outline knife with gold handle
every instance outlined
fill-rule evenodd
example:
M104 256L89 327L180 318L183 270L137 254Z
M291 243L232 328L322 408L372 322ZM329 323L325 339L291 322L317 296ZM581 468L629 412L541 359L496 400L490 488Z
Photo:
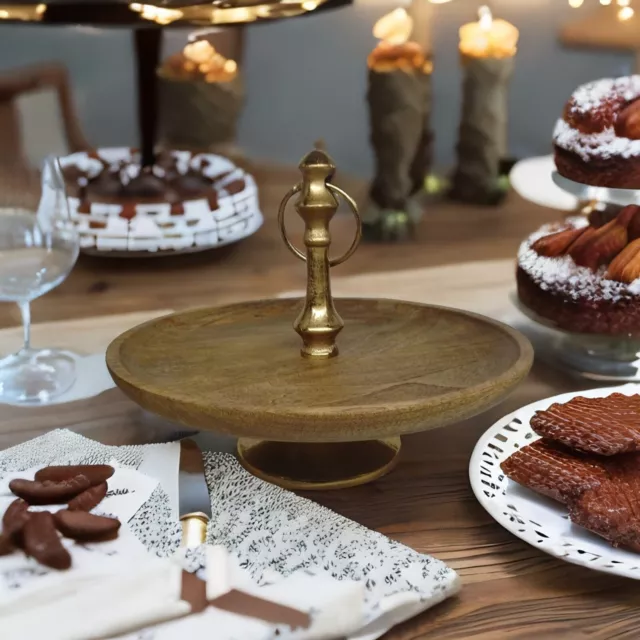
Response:
M211 518L211 504L205 474L204 463L201 450L193 440L186 439L181 441L179 477L179 505L180 519L182 526L182 538L181 545L185 547L194 547L205 543L208 524Z
M181 440L181 447L179 477L179 497L180 519L182 526L182 547L195 547L206 543L207 527L212 515L210 498L206 481L202 452L193 440ZM311 621L307 613L234 589L229 590L212 599L206 598L206 583L193 575L183 571L183 599L191 603L193 613L210 606L240 615L251 617L273 624L281 624L296 628L307 628Z

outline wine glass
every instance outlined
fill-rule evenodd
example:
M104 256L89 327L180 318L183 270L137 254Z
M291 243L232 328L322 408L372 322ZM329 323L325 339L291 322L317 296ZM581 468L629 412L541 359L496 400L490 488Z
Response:
M62 283L76 262L79 251L79 240L77 231L70 217L63 176L57 159L50 157L44 163L41 177L34 172L17 170L0 175L0 301L17 303L21 313L24 332L24 345L17 353L0 359L0 402L15 404L44 404L68 390L75 381L75 359L72 353L53 349L33 349L30 339L30 303Z

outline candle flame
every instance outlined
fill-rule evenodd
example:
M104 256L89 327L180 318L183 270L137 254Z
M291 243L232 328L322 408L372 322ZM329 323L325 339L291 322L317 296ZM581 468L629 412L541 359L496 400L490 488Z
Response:
M186 45L183 50L184 57L197 64L205 63L215 54L215 50L209 42L205 40L200 40Z
M498 59L512 57L516 54L519 37L519 31L515 26L502 19L494 19L488 6L481 6L479 12L479 21L462 25L459 31L460 37L460 51L465 56L475 58L494 58Z
M190 40L183 48L181 54L175 54L169 57L162 65L160 71L163 76L194 81L205 81L209 83L230 81L234 79L239 71L235 61L226 59L223 55L217 52L215 48L208 40Z
M403 44L409 40L413 27L413 20L408 14L404 8L398 8L393 11L385 15L376 22L373 28L373 35L378 39L394 45Z
M479 16L479 24L482 30L487 32L492 30L493 24L493 18L491 10L488 6L484 5L479 8L478 14Z

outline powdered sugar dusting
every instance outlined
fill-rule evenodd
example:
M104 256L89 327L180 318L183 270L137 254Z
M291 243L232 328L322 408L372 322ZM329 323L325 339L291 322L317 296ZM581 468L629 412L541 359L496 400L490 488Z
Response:
M574 300L607 301L616 303L622 300L638 296L640 292L640 278L629 284L617 282L604 277L606 267L602 267L596 272L576 264L570 256L554 257L541 256L531 248L534 242L540 238L565 228L586 226L587 222L585 218L569 218L566 225L559 228L557 224L549 224L542 227L530 236L521 244L518 254L518 264L542 290L554 292Z
M575 91L572 97L573 101L573 110L582 113L587 113L604 105L607 101L621 97L626 101L634 100L640 96L640 75L634 75L615 79L611 78L603 79L591 82L581 86Z
M640 156L640 141L617 136L614 127L618 112L628 103L640 98L640 74L615 79L609 78L596 81L583 85L575 91L568 106L570 116L568 120L574 124L576 116L579 121L586 118L599 124L596 128L602 130L596 133L584 133L562 119L557 122L553 136L554 143L561 148L577 154L586 162L593 158L605 159L614 158L622 158L627 159Z
M602 159L606 159L614 157L630 158L640 156L640 140L633 140L626 138L618 137L612 127L605 128L601 133L585 134L573 128L561 118L556 125L553 136L554 143L564 149L578 154L585 162L595 157Z

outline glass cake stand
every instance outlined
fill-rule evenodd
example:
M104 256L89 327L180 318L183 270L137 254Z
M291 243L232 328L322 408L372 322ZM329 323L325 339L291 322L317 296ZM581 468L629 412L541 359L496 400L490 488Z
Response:
M301 162L302 181L290 190L280 207L279 222L285 245L308 266L306 300L275 299L177 313L134 328L117 338L107 349L107 365L117 385L142 408L186 426L238 436L238 458L254 475L291 489L332 489L354 486L375 480L391 470L398 460L401 435L440 427L471 417L500 402L525 378L532 364L533 350L529 341L516 330L473 313L394 300L364 299L332 300L329 271L354 253L360 238L360 220L354 200L330 182L336 167L325 153L315 149ZM346 200L358 220L358 233L346 255L330 259L330 221L337 209L339 196ZM295 208L305 224L304 252L293 246L286 233L284 216L286 204L296 194Z
M640 338L628 335L609 335L577 333L564 330L548 319L540 316L522 303L515 292L511 296L512 303L532 323L518 328L533 342L537 355L549 365L557 367L573 375L596 381L609 382L640 382Z

